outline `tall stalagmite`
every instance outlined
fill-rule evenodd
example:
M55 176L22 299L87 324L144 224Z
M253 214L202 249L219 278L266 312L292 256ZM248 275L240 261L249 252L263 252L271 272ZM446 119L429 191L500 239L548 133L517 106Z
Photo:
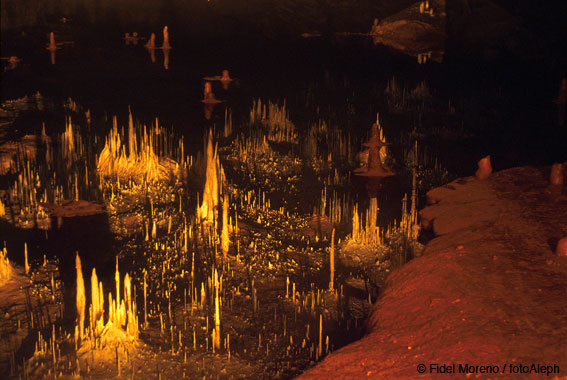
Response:
M76 290L76 298L77 318L78 322L79 336L82 341L83 338L84 330L85 308L86 302L84 282L82 271L81 261L77 251L76 258L77 285Z
M217 167L218 160L216 147L213 151L213 140L212 131L209 131L206 153L207 153L206 172L206 178L202 203L198 211L198 216L201 221L213 223L216 219L215 216L218 203L218 192L219 194Z
M225 259L228 253L229 247L229 242L228 219L228 196L225 194L223 198L223 207L222 222L221 245L222 252Z

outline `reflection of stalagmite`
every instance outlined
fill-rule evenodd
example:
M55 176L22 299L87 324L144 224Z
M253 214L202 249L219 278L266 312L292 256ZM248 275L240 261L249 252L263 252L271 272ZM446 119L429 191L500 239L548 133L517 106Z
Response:
M151 48L152 49L148 49L150 56L151 62L154 63L156 62L155 51L155 49Z
M86 301L84 283L80 258L77 251L76 258L77 286L76 291L76 300L77 316L78 322L79 336L81 340L83 339L84 329L85 309Z
M163 50L164 56L164 66L165 70L168 70L169 68L169 56L170 58L169 52L170 54L169 49L165 49Z
M355 169L354 172L356 175L373 177L385 177L394 175L394 173L389 169L383 166L380 154L381 149L388 145L383 141L383 137L380 136L380 128L378 123L374 123L372 127L370 140L362 145L369 147L368 159L368 163L366 167Z
M210 131L208 136L207 149L206 178L202 203L198 211L198 216L201 221L212 222L215 220L216 209L218 204L218 191L219 193L217 167L218 159L216 147L213 151L213 142L212 131Z
M210 120L212 116L212 114L214 110L215 104L205 104L203 110L204 108L204 116L206 120Z
M156 62L155 53L155 37L156 39L155 33L152 33L148 42L144 45L145 47L148 51L150 55L151 62L154 63Z
M204 105L204 115L207 120L211 118L214 108L215 104L223 102L220 100L216 99L214 93L212 92L212 88L211 83L207 81L204 85L204 93L203 98L201 101ZM230 82L222 82L222 84Z
M204 86L204 90L203 101L205 101L210 100L215 98L214 95L214 93L212 91L212 87L210 82L205 82Z
M232 81L231 77L230 79L229 71L227 70L223 70L222 72L221 81Z
M229 74L229 71L227 70L223 70L222 73L220 80L224 90L228 90L229 86L229 85L232 81L232 79Z
M55 53L57 49L57 44L56 46L54 34L52 31L50 34L50 40L49 44L46 49L50 52L50 56L51 64L55 65Z

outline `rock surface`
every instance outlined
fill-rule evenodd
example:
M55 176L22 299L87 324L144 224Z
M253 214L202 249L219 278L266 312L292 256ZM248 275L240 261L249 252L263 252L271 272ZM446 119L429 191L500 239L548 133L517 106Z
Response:
M87 216L105 213L105 207L103 204L99 204L82 200L72 201L74 200L65 200L59 205L55 204L43 203L40 205L44 208L49 212L51 216L56 217L65 217L67 218L81 216Z
M429 372L431 363L463 365L497 365L500 372L498 378L533 378L527 374L521 375L510 373L510 365L557 365L560 371L546 378L567 379L567 258L555 256L554 250L558 240L567 234L567 189L550 187L548 181L550 168L523 167L494 173L488 180L479 181L470 176L429 192L428 199L432 204L421 212L437 236L427 245L423 256L415 259L389 276L385 288L366 323L367 333L364 338L333 353L316 366L301 375L299 379L346 379L365 378L374 379L450 378L454 375ZM473 374L473 378L495 378L493 374ZM426 374L417 373L418 364L426 364ZM539 373L534 378L547 377Z
M407 54L417 56L421 54L425 54L432 59L441 63L444 54L446 37L445 28L446 21L445 4L445 0L433 0L427 2L427 9L426 11L424 3L416 2L409 7L398 13L383 20L372 28L371 33L374 44L382 44L403 52Z

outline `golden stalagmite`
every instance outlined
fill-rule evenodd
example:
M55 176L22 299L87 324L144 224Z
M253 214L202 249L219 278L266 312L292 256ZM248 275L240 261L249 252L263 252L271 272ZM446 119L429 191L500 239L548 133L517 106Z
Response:
M152 182L163 181L168 181L179 174L179 166L176 161L162 155L171 154L159 148L160 139L165 132L158 124L157 119L155 125L148 130L145 126L136 131L130 112L129 120L128 137L124 136L119 131L116 117L113 118L113 127L105 141L105 145L98 157L97 164L97 171L101 177L115 177L119 180L127 181L131 180L139 182L144 181ZM128 145L124 144L128 138Z
M0 285L10 280L12 272L12 266L9 261L7 257L7 252L6 248L3 248L0 252Z
M24 243L25 253L25 273L28 274L29 274L29 270L28 257L27 243Z
M351 240L360 244L375 245L381 245L381 239L379 226L377 226L378 207L376 198L371 198L368 209L367 208L364 224L359 213L356 204L353 210L352 229Z
M219 286L220 286L219 282L218 273L215 268L214 273L214 277L215 299L215 347L217 350L220 349L220 314L219 291Z
M223 209L222 222L221 245L222 252L225 259L226 259L228 253L229 247L229 242L228 219L228 197L225 193L223 200Z
M81 340L83 339L84 329L85 310L86 300L84 282L82 271L81 261L77 251L76 256L76 272L77 277L76 294L76 306L77 310L78 330L79 336Z
M126 306L128 313L132 312L131 291L131 280L128 274L126 274L124 280L124 302Z
M162 49L170 49L171 47L170 43L169 42L169 37L168 28L166 25L163 30L163 42Z
M116 257L115 277L116 287L116 308L118 308L120 304L120 275L118 267L118 257Z
M91 332L96 336L100 335L102 331L104 326L103 317L104 311L103 307L104 303L102 284L98 282L98 279L95 268L93 268L91 279L91 297L90 318Z
M155 47L155 33L151 33L151 35L148 41L144 46L149 49L154 49Z
M333 228L331 236L330 258L330 276L329 289L332 290L334 289L334 282L335 262L335 248L334 243L335 233L335 229Z
M202 203L198 211L198 216L201 221L212 223L216 220L216 211L218 204L218 196L219 190L217 169L218 161L217 151L216 146L213 151L213 135L212 131L209 131L206 152L207 156L206 169L206 178Z

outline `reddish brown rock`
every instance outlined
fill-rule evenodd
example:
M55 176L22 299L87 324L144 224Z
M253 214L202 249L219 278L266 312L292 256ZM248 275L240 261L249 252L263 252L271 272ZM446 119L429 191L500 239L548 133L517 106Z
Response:
M475 173L476 178L480 180L482 180L486 179L491 175L492 171L490 156L487 156L483 158L478 162L478 169Z
M41 206L49 212L51 216L56 217L68 217L87 216L105 213L106 211L104 204L99 204L90 202L83 200L73 201L75 200L64 200L61 205L45 203L41 203Z
M555 252L557 256L560 256L567 257L567 237L563 237L565 238L560 239L557 245L556 250Z
M557 163L552 165L550 175L550 184L553 185L563 185L565 181L565 165L560 163Z
M453 183L455 190L442 190L445 195L437 197L437 204L427 208L435 223L446 225L457 223L456 219L483 213L483 218L474 216L461 228L453 228L444 235L436 237L427 244L423 255L390 274L367 322L367 334L362 339L334 352L317 365L301 375L298 379L381 379L452 378L450 374L431 373L431 363L450 363L476 365L498 365L501 371L505 362L555 363L562 371L549 377L563 378L563 368L567 368L567 296L567 258L554 255L554 248L548 243L567 232L567 198L550 198L547 193L549 168L528 167L505 170L495 173L485 181L469 179ZM517 379L523 377L508 372L498 375L499 379ZM423 376L417 372L418 364L426 364L426 372ZM479 374L472 377L486 379L495 377L488 374Z
M444 54L446 37L445 28L446 21L445 4L445 0L433 0L427 2L429 6L426 12L418 1L401 12L384 19L379 22L375 19L371 29L370 35L372 36L374 44L380 44L388 46L410 55L419 57L425 53L431 59L441 63Z

